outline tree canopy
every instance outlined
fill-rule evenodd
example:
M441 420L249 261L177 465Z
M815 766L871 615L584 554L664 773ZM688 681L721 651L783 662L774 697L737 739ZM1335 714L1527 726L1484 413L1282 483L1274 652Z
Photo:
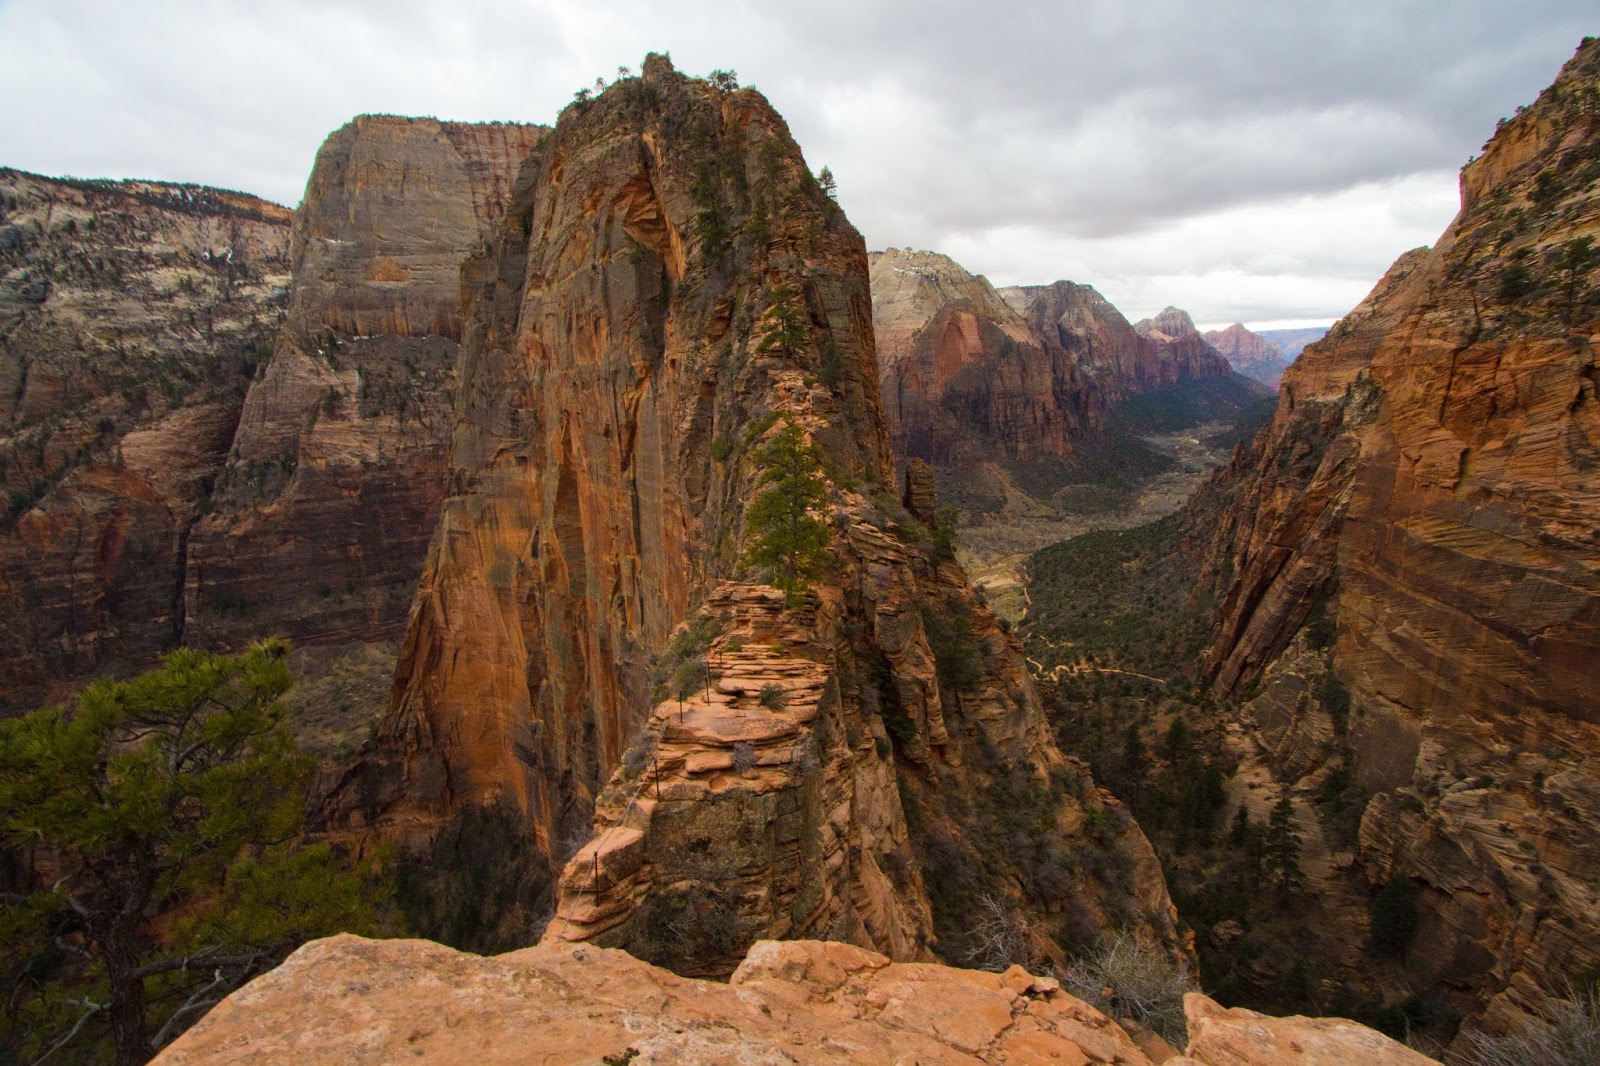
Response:
M821 451L792 417L785 416L782 425L753 456L762 469L758 483L767 487L750 507L746 519L751 538L748 561L767 570L773 585L782 590L791 601L796 601L822 572L827 559L829 528L822 515L827 498Z
M281 724L281 697L290 685L286 643L267 640L234 657L183 649L169 653L159 667L129 681L98 680L82 690L70 708L50 707L0 724L0 879L0 978L7 1005L0 1051L36 1061L57 1056L141 1064L245 979L269 966L305 939L342 930L371 931L379 887L372 879L347 869L330 847L298 844L310 764Z

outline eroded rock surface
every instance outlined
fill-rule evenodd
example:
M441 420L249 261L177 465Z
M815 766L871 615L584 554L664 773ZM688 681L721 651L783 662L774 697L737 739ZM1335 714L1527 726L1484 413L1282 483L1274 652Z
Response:
M1365 800L1357 860L1372 889L1395 879L1415 893L1421 917L1403 953L1407 981L1501 1026L1600 962L1600 704L1593 673L1600 656L1600 411L1593 347L1600 321L1590 242L1597 236L1596 178L1600 176L1600 111L1595 104L1600 45L1589 41L1536 103L1506 124L1462 176L1463 209L1435 246L1404 255L1364 302L1286 372L1276 419L1218 480L1234 496L1220 523L1211 565L1226 578L1220 635L1209 658L1220 694L1233 692L1272 669L1309 621L1331 643L1331 669L1349 694L1348 720L1334 736L1281 733L1282 772L1292 781L1332 756L1346 759Z
M276 968L233 994L154 1060L159 1064L299 1062L311 1063L434 1062L524 1063L532 1053L548 1063L981 1063L1148 1066L1153 1062L1118 1024L1047 979L1015 967L1001 974L906 963L844 944L811 941L757 942L726 984L683 978L615 950L555 943L484 959L417 940L373 941L346 935L309 943ZM1164 1060L1184 1066L1345 1066L1426 1066L1430 1060L1360 1025L1336 1019L1271 1018L1244 1011L1225 1011L1200 995L1185 1002L1194 1039L1188 1057Z
M451 482L406 635L394 699L373 752L330 786L319 819L328 832L364 839L375 833L422 845L470 808L507 806L558 870L565 842L598 836L565 867L554 936L624 943L690 972L728 972L756 936L833 934L902 958L927 958L940 927L975 921L961 904L935 908L917 869L934 823L950 849L987 848L990 825L951 823L956 798L969 808L1001 777L1031 801L1028 830L1055 854L1084 842L1091 808L1104 816L1099 846L1127 853L1103 876L986 877L998 912L1038 919L1022 950L1047 952L1068 900L1081 898L1083 920L1103 929L1126 911L1130 928L1187 962L1161 875L1139 830L1057 753L1017 643L976 599L961 569L935 553L928 524L902 511L880 406L865 249L860 237L811 176L782 120L755 91L729 91L682 76L658 55L596 99L574 105L521 171L504 225L463 271L469 307L450 460ZM753 452L789 424L819 449L828 489L829 563L789 605L746 562L745 510L763 485ZM656 662L687 621L708 629L707 663L723 677L671 696ZM674 955L661 929L692 926L690 951ZM760 705L766 684L782 689L779 711ZM629 747L650 750L649 764L629 765Z
M543 132L542 127L500 123L477 125L385 116L362 116L330 135L318 154L293 230L293 294L270 361L251 385L210 513L193 531L185 595L190 640L230 646L269 632L324 645L399 638L446 487L445 461L461 332L459 267L503 215L517 168Z
M75 679L92 672L139 666L183 636L182 593L190 532L221 473L251 376L270 350L289 284L290 211L253 197L199 186L57 179L0 169L0 393L6 397L0 429L0 487L8 496L0 539L0 588L8 607L0 621L0 700L20 710L63 695Z
M1186 994L1184 1003L1189 1042L1184 1057L1168 1060L1169 1066L1187 1066L1191 1063L1227 1066L1341 1066L1358 1063L1367 1066L1437 1066L1437 1061L1358 1023L1339 1018L1271 1017L1240 1008L1226 1009L1200 993Z

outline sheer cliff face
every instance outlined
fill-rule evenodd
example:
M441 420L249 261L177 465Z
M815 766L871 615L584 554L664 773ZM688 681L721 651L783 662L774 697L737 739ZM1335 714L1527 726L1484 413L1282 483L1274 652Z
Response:
M318 644L399 637L444 490L451 398L460 331L459 265L504 213L514 172L541 135L541 127L506 124L472 125L365 115L330 135L320 151L293 229L294 294L270 362L251 385L211 514L198 525L192 538L186 600L190 639L230 644L270 631Z
M1463 209L1433 249L1407 253L1362 305L1286 372L1276 419L1223 477L1237 492L1217 536L1212 563L1232 577L1211 662L1220 692L1231 692L1275 659L1307 617L1326 612L1338 625L1332 663L1354 698L1348 741L1357 779L1373 797L1362 820L1360 858L1374 883L1401 876L1419 888L1423 917L1405 960L1413 980L1495 998L1490 1018L1600 964L1600 835L1600 713L1593 668L1600 659L1600 403L1592 345L1600 325L1590 241L1597 236L1595 179L1600 176L1600 43L1590 41L1535 104L1506 125L1462 175Z
M1175 384L1183 381L1225 376L1230 372L1229 362L1201 336L1187 312L1169 306L1154 318L1142 320L1134 325L1135 332L1155 345L1154 380L1143 384Z
M0 391L6 398L0 430L0 487L9 497L0 535L0 591L9 607L0 620L0 701L24 708L62 695L72 680L89 672L137 667L182 636L186 542L225 461L250 375L269 350L289 283L289 210L242 194L163 183L56 180L0 169Z
M935 253L891 249L871 256L873 308L886 420L896 456L921 458L939 465L967 465L992 458L1023 459L1070 454L1072 437L1079 436L1095 420L1097 396L1069 357L1046 346L1038 332L982 277L969 274L949 258Z
M1278 388L1284 370L1290 361L1284 357L1279 346L1247 328L1241 323L1236 323L1220 331L1209 331L1201 335L1203 339L1220 353L1235 371L1273 388Z
M392 705L373 753L329 789L322 818L334 832L380 831L419 842L476 805L509 806L554 861L563 840L599 831L565 868L551 937L625 944L688 971L726 973L756 936L834 935L905 958L928 956L935 925L902 795L939 815L946 796L980 794L992 762L1035 782L1061 781L1045 815L1064 840L1082 829L1087 810L1115 804L1086 785L1066 795L1071 772L1054 748L1017 644L976 601L960 569L928 560L926 520L900 510L879 397L867 260L860 237L812 178L782 120L755 91L727 91L678 75L663 57L650 56L642 73L572 107L519 173L505 220L488 249L462 270L468 312L450 457L451 481L409 623ZM825 456L832 537L828 570L802 605L790 605L745 564L745 508L760 490L752 452L782 419L794 422ZM1138 904L1121 887L1079 885L1102 920L1116 904L1139 912L1138 928L1180 951L1164 885L1136 827L1112 819L1140 879ZM698 644L713 672L661 699L655 663L675 633ZM945 685L925 623L961 617L969 665L958 691ZM663 942L663 924L703 931Z

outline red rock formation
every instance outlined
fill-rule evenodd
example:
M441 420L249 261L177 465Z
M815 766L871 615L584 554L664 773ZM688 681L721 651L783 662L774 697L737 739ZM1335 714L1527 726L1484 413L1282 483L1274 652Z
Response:
M782 120L755 91L728 91L678 75L662 56L649 57L643 73L569 109L523 170L503 227L462 273L468 313L450 460L453 474L406 636L393 703L372 754L331 787L322 814L332 832L379 831L420 842L475 805L509 806L551 857L594 818L599 834L562 877L560 934L650 948L655 913L694 918L709 899L725 921L680 967L724 973L754 936L829 933L908 958L928 953L929 901L918 880L902 793L938 819L950 795L980 796L997 774L1040 792L1053 843L1081 840L1088 807L1109 806L1057 754L1016 642L975 599L959 567L927 559L927 527L897 510L895 482L878 394L866 255L860 237L810 175ZM762 477L749 455L781 416L795 422L826 458L832 540L828 570L805 605L787 609L744 560L744 512ZM661 700L651 670L675 629L692 616L721 633L710 648L727 675L697 699ZM1165 886L1137 828L1107 812L1138 879L1135 927L1183 956ZM1129 886L1086 881L1073 886L1097 922L1126 905ZM959 684L939 662L927 627L960 619L950 652L967 656ZM994 889L1003 908L1054 906L1008 881ZM622 758L647 723L655 754L648 773ZM749 704L758 681L787 689L782 713Z
M191 541L186 597L189 639L212 644L235 644L270 632L320 644L399 637L446 486L445 457L461 324L458 274L461 262L503 215L516 169L541 135L542 127L507 124L477 125L365 115L332 134L320 150L293 228L293 297L271 361L250 388L212 513L199 524Z
M637 1062L984 1063L1146 1066L1163 1060L1175 1066L1423 1066L1435 1062L1367 1028L1341 1019L1267 1017L1247 1011L1225 1010L1198 993L1184 998L1192 1039L1186 1057L1150 1056L1122 1025L1062 990L1058 981L1014 967L1001 974L899 962L848 945L813 941L757 942L727 984L684 979L615 950L559 943L482 959L418 940L370 940L344 935L308 943L277 968L235 992L154 1060L160 1066L281 1061L340 1064L356 1060L458 1062L465 1048L483 1065L525 1062L532 1047L549 1063Z
M9 607L0 618L0 701L24 708L62 695L72 680L87 673L141 665L182 636L186 541L224 462L250 373L270 345L288 278L289 210L242 194L162 183L56 180L0 169L0 385L7 400L0 429L0 481L9 503L0 537L0 588Z
M1013 287L1002 290L1002 295L1029 323L1047 346L1065 351L1104 392L1109 404L1132 392L1161 385L1164 377L1156 344L1140 335L1119 311L1090 286L1060 280L1050 285Z
M1187 312L1169 306L1152 319L1144 319L1134 325L1134 331L1156 345L1156 376L1154 384L1175 384L1183 381L1226 376L1231 368L1227 362L1199 333Z
M1278 388L1284 370L1291 360L1285 358L1278 345L1249 330L1241 323L1236 323L1220 331L1209 331L1201 335L1203 339L1226 358L1235 371L1273 388Z
M943 467L964 466L994 458L1018 460L1071 454L1071 441L1095 423L1101 401L1077 366L1061 350L1049 350L1035 331L983 277L970 275L946 256L893 248L870 256L874 327L878 347L885 416L896 456L921 458Z
M1213 566L1229 580L1211 663L1219 693L1232 693L1276 659L1307 618L1321 611L1336 621L1333 667L1352 695L1348 750L1358 782L1374 795L1362 820L1359 859L1373 884L1400 877L1416 888L1423 916L1406 956L1407 977L1415 988L1448 989L1469 1011L1491 998L1487 1023L1495 1024L1600 963L1600 835L1600 712L1592 677L1600 652L1600 405L1592 346L1600 330L1600 301L1587 242L1597 236L1595 179L1600 176L1600 113L1595 93L1600 43L1588 41L1536 104L1509 122L1462 175L1463 209L1435 246L1404 255L1368 298L1286 372L1277 417L1218 483L1234 494L1214 544Z

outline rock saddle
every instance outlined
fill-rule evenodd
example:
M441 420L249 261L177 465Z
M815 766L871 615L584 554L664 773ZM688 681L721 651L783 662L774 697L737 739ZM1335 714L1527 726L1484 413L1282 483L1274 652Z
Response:
M1013 968L1001 974L900 962L841 943L758 941L726 984L682 978L615 950L555 943L484 959L424 941L375 941L344 935L307 944L277 968L229 996L154 1060L162 1066L191 1064L444 1062L523 1063L533 1054L546 1063L878 1063L959 1064L1171 1066L1430 1066L1431 1060L1369 1029L1340 1019L1276 1018L1221 1007L1197 993L1184 1000L1191 1040L1186 1056L1148 1055L1118 1023L1060 989L1058 981Z
M1600 398L1593 346L1600 328L1592 243L1600 227L1600 43L1590 39L1534 104L1506 123L1461 176L1462 210L1434 247L1403 255L1365 301L1285 373L1277 416L1214 485L1227 498L1209 560L1225 591L1210 666L1218 695L1243 694L1242 717L1279 785L1311 797L1334 770L1347 770L1365 803L1353 865L1373 889L1395 881L1416 899L1419 916L1400 963L1406 988L1450 1000L1478 1024L1500 1029L1600 963L1600 708L1593 669L1600 660ZM1309 682L1329 669L1349 700L1311 698ZM1361 914L1346 940L1364 942Z
M22 710L65 694L73 679L95 671L135 668L182 637L187 541L227 458L249 378L271 349L289 282L290 211L243 194L191 185L51 179L0 169L0 395L0 486L8 497L0 538L0 588L8 607L0 621L0 705Z
M1279 345L1248 329L1241 323L1234 323L1223 330L1205 332L1201 337L1226 358L1235 371L1275 389L1281 381L1283 372L1292 360L1285 357Z
M364 115L331 134L319 152L293 227L291 301L271 357L251 385L211 508L193 531L185 592L189 640L232 647L269 632L302 642L341 644L399 638L446 487L445 461L461 329L459 267L503 215L517 166L544 132L541 126L463 123Z
M953 563L933 558L926 521L901 508L880 408L865 250L860 237L812 177L782 120L759 94L688 79L652 55L641 74L569 107L518 175L506 216L489 247L462 269L467 312L450 483L405 638L393 700L372 752L328 787L319 818L330 833L365 838L375 833L421 846L472 809L507 808L557 870L567 842L597 834L566 866L552 938L623 942L694 972L727 973L758 936L830 934L902 958L927 958L942 930L919 871L921 839L906 806L960 847L978 847L982 834L946 828L955 796L973 800L1002 772L1030 791L1053 847L1079 843L1089 810L1100 810L1130 880L1084 878L1043 889L996 884L996 907L1047 929L1070 897L1102 928L1124 912L1130 929L1186 958L1159 869L1143 836L1056 751L1015 639L1001 630ZM833 534L828 569L794 605L747 578L744 513L762 475L752 451L790 424L821 451ZM696 636L715 680L688 685L681 702L656 685L656 659ZM936 659L927 619L959 628L960 681Z

